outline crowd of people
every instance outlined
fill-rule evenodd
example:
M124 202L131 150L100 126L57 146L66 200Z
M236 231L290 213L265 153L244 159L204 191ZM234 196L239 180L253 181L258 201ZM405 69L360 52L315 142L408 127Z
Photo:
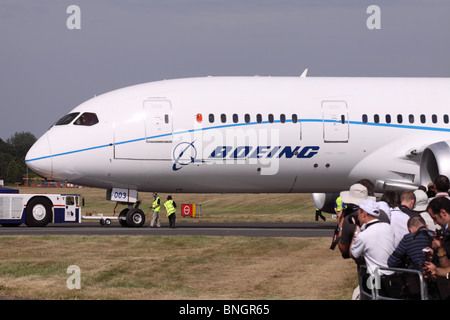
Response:
M435 178L434 183L426 187L421 187L416 190L405 190L399 195L392 191L386 191L377 202L373 185L369 180L361 180L354 184L346 191L341 192L337 202L337 214L338 222L335 245L339 248L343 258L353 258L358 265L365 265L362 283L365 287L359 288L367 292L371 290L368 280L372 279L375 267L381 267L386 269L379 269L379 291L382 296L391 298L412 299L420 298L419 291L419 277L392 271L386 268L396 268L417 270L422 273L426 282L427 293L427 299L450 299L450 260L450 232L449 228L450 216L450 198L449 194L450 184L448 177L441 175Z

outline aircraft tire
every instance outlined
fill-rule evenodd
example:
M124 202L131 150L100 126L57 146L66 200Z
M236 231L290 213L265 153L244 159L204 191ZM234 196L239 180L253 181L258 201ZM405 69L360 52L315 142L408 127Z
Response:
M26 210L26 219L25 224L30 227L44 227L52 221L52 204L49 199L43 198L33 198L28 202Z
M145 215L143 211L139 209L134 208L134 209L129 210L126 216L126 220L128 227L134 227L132 228L141 227L145 222Z

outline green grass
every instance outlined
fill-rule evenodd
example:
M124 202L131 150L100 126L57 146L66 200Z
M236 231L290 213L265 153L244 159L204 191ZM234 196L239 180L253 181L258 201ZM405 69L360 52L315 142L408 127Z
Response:
M349 299L357 280L353 261L343 260L338 252L329 250L330 238L274 238L183 236L47 236L0 236L0 295L45 299ZM174 194L175 201L180 205L184 203L202 204L202 219L180 218L176 221L191 222L313 222L315 209L310 194ZM115 203L105 200L106 191L98 189L41 189L21 188L20 193L80 193L87 201L82 213L99 213L113 215ZM77 265L81 268L82 290L70 290L66 287L67 269L69 265ZM153 199L151 193L139 193L143 210L148 213ZM124 207L118 206L116 210L116 216Z
M342 260L338 254L328 249L329 239L224 237L188 236L169 237L125 236L111 237L93 236L89 237L73 236L19 236L15 237L0 237L0 245L3 249L0 253L0 295L45 299L254 299L348 299L355 285L354 263ZM74 264L81 268L81 290L70 290L66 287L67 267ZM339 270L339 277L335 277L333 270Z

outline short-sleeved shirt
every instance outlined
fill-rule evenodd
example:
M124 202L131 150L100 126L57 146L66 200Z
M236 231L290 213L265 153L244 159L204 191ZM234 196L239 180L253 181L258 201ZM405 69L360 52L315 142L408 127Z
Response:
M358 234L351 248L351 253L353 257L357 258L364 256L367 268L371 274L376 266L384 267L388 267L387 261L389 257L395 249L394 244L394 237L391 226L387 223L381 222L377 219L374 219L366 224L363 231ZM390 271L380 270L380 273L385 275L392 274Z
M391 225L393 229L394 235L394 247L396 248L405 235L409 233L407 225L408 221L411 217L415 215L419 215L419 213L411 211L405 206L394 208L391 212Z

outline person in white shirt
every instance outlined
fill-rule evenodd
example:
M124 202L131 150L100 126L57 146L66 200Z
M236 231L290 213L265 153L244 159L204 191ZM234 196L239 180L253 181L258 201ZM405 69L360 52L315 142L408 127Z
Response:
M394 235L394 247L396 248L405 235L409 233L407 226L408 219L415 215L419 215L419 213L412 211L414 207L416 200L415 194L410 190L406 190L401 194L400 199L400 206L391 210L391 225L393 229Z
M427 194L423 191L418 189L414 191L415 197L416 197L416 201L413 210L421 215L424 220L425 220L427 228L430 230L435 231L437 227L437 226L432 219L428 212L426 211L429 201Z
M350 248L350 254L353 259L357 259L363 256L365 261L369 275L373 274L375 267L388 267L387 261L389 257L395 249L394 242L394 235L391 227L388 223L384 223L379 220L380 211L377 203L372 200L365 200L359 204L358 215L358 221ZM381 291L383 296L396 297L400 297L401 291L400 279L393 272L386 270L380 270L381 278Z

